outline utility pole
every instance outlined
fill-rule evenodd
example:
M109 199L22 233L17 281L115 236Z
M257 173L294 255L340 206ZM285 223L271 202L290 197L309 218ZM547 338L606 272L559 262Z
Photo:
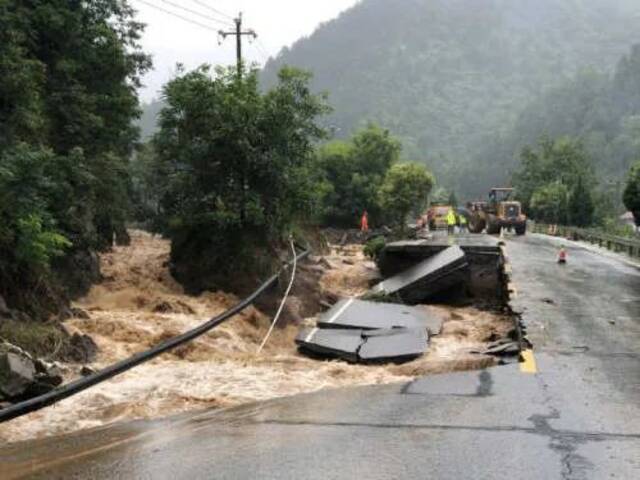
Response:
M223 40L228 36L235 36L236 38L237 69L238 73L238 78L242 78L242 36L249 36L257 39L257 35L253 29L251 29L244 31L242 29L242 13L240 12L234 20L236 27L235 31L224 31L220 30L219 33Z

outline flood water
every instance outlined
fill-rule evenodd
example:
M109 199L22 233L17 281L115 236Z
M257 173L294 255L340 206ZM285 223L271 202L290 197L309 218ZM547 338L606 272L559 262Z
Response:
M229 406L327 388L409 381L426 374L485 367L494 363L494 358L470 354L469 351L506 334L513 326L512 320L506 316L474 309L430 306L444 321L442 334L432 338L428 353L419 359L400 365L352 365L342 361L318 361L299 355L293 341L298 330L295 325L276 330L259 357L256 351L269 326L270 319L252 306L222 326L192 342L139 367L57 404L0 426L0 439L11 442L51 435L132 419L158 417L189 410ZM90 319L73 319L66 322L68 329L90 334L101 349L98 358L91 367L98 369L191 328L234 305L239 299L224 292L209 292L196 297L185 294L168 272L169 241L140 231L133 231L131 246L118 247L100 257L104 281L76 304L89 313ZM375 267L363 257L359 244L335 249L327 257L327 267L318 287L347 295L356 295L367 290L367 271ZM80 365L64 365L68 381L78 375Z

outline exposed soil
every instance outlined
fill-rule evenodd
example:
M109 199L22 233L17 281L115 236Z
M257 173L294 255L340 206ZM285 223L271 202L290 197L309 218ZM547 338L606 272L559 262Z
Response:
M137 418L149 418L200 408L225 406L335 387L408 381L425 374L478 368L494 364L494 358L468 353L487 343L506 336L514 324L509 317L468 308L428 306L444 319L442 334L432 338L428 353L420 359L400 365L353 365L340 361L317 361L299 355L293 343L299 327L291 325L276 330L260 356L256 356L256 350L267 330L271 319L252 307L207 335L122 375L48 408L0 426L0 440L15 441L50 435ZM220 292L208 292L196 297L186 295L168 272L169 245L167 241L140 231L133 231L131 246L119 247L101 257L101 266L105 279L75 305L88 312L89 319L74 318L66 322L68 329L92 335L100 349L97 360L91 367L96 369L144 349L195 326L239 301L232 295ZM375 265L364 258L360 244L332 248L331 253L323 257L312 258L305 268L313 272L319 283L319 299L362 294L377 277ZM68 380L79 375L79 365L63 365ZM309 286L297 292L302 304Z

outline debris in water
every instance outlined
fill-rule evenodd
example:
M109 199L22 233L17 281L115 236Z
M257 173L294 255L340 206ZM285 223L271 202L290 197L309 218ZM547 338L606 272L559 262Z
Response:
M200 338L121 375L48 408L35 412L2 425L0 440L10 442L64 433L119 421L164 416L195 409L223 407L328 388L411 381L417 376L428 374L487 367L497 363L495 357L468 353L486 347L486 338L506 338L514 323L508 316L473 308L421 307L431 316L443 321L441 334L431 338L428 351L418 359L399 365L358 365L336 360L319 362L298 354L294 340L299 328L291 326L276 331L260 357L255 356L256 349L268 329L270 319L253 307ZM202 323L206 319L233 306L238 300L235 296L222 292L208 292L197 297L187 296L167 271L170 243L160 237L133 230L131 246L118 246L101 256L101 268L105 281L95 287L75 305L87 312L90 318L71 318L64 323L70 331L90 335L99 347L96 360L87 367L97 370ZM326 258L330 266L320 278L321 288L325 294L358 296L366 292L378 275L375 265L364 258L361 245L347 245L333 250ZM80 375L80 365L60 364L67 383ZM163 301L172 306L164 311L154 311ZM349 258L355 261L354 265L343 264L341 258Z
M468 277L468 271L469 265L462 249L455 245L444 250L396 275L381 282L371 290L370 296L375 297L379 296L386 297L397 296L405 303L414 305L422 302L437 293L458 285L462 285Z

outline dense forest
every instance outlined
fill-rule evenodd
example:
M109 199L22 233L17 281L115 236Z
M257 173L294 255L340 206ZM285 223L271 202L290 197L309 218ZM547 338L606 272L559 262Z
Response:
M117 0L25 2L10 0L0 4L0 192L0 297L3 313L14 310L13 318L45 318L66 308L68 297L82 293L100 277L96 252L111 246L115 237L120 242L127 242L126 222L129 217L131 183L129 177L129 160L138 138L138 132L132 121L140 114L137 93L141 76L150 66L149 58L141 52L138 43L143 26L134 20L133 11L126 2ZM11 323L3 321L0 325L5 330Z
M498 150L504 139L514 135L511 130L527 104L546 95L549 90L573 81L577 72L590 68L606 77L638 38L640 3L635 1L583 0L568 1L564 0L409 0L398 2L383 0L365 0L281 53L264 67L263 82L270 86L278 69L286 63L308 69L314 73L314 89L328 91L335 110L326 122L338 136L344 137L367 121L375 121L399 135L409 157L429 163L440 180L465 196L485 194L490 184L506 182L515 166L506 159L513 159L517 150ZM614 173L619 174L625 169L621 165ZM494 150L500 161L493 163Z
M591 69L581 71L558 87L551 89L525 107L515 123L512 130L495 142L480 150L476 157L479 165L484 165L486 170L492 167L507 172L517 170L519 160L513 155L527 145L532 146L542 137L555 137L568 136L581 140L587 154L591 157L601 192L608 195L616 208L621 205L621 189L622 181L632 163L640 157L640 45L636 45L621 58L612 74L600 73ZM486 180L488 176L480 176Z

